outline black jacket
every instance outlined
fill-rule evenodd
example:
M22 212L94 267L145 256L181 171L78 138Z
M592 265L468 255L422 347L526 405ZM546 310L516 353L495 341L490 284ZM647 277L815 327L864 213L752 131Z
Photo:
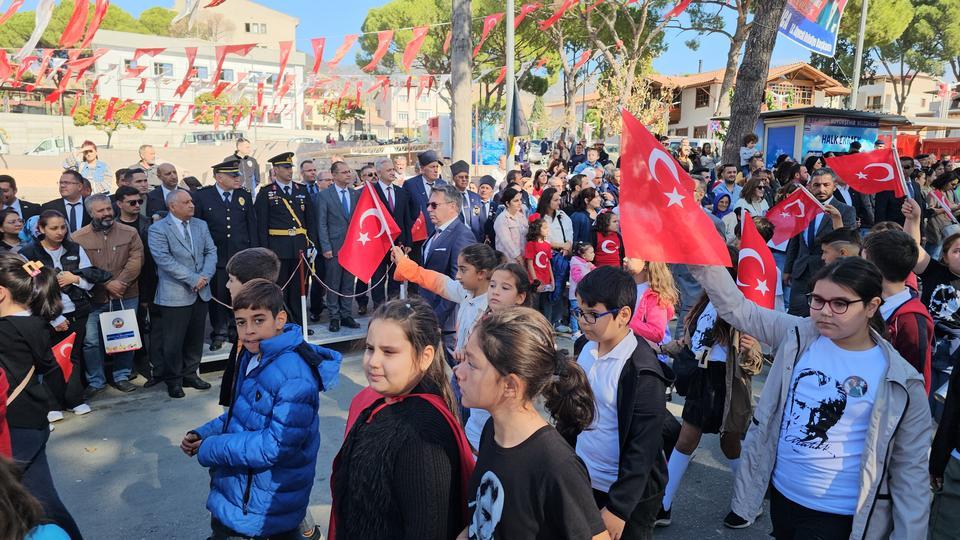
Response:
M41 207L41 211L52 210L56 210L66 218L69 226L69 218L67 215L66 206L62 197L44 203ZM91 217L86 211L82 198L79 209L82 218L81 223L77 228L78 229L89 224L91 221ZM24 220L29 219L25 216L22 216ZM26 214L26 208L22 207Z
M4 343L0 351L0 369L4 370L8 380L10 394L21 384L32 366L36 368L31 380L20 395L8 407L6 417L10 426L14 428L47 429L48 424L47 417L51 397L61 398L65 389L63 374L55 360L51 348L51 328L48 322L37 316L9 316L0 318L0 343Z
M886 221L893 221L903 226L905 219L902 213L902 206L905 200L904 197L895 197L893 191L883 191L876 194L874 200L874 217L875 223ZM918 183L910 179L909 183L910 187L913 192L913 197L917 202L920 207L922 212L926 214L927 206L926 199Z
M21 216L24 221L34 216L39 215L42 211L41 205L23 200L24 199L19 199L20 207L22 215Z
M162 188L158 186L146 194L146 215L152 219L155 214L161 218L166 217L167 211L167 207Z
M948 390L943 412L932 445L929 463L930 474L936 477L943 477L945 469L951 458L951 452L955 449L960 449L960 362L955 362L949 381ZM933 387L930 391L937 391Z
M112 273L93 266L80 270L80 246L71 240L64 240L63 244L64 252L60 261L62 270L77 274L93 284L107 283L112 277ZM61 291L68 296L75 305L75 309L72 313L78 316L83 316L89 312L91 298L89 292L75 285L69 285ZM40 261L49 268L55 268L52 258L42 246L39 241L25 245L19 253L26 259Z
M396 244L404 246L412 246L412 227L418 215L418 208L409 193L400 186L394 185L394 209L390 213L395 222L400 230L400 234L395 241ZM374 182L373 185L375 191L384 207L385 210L389 211L388 201L386 195L382 190L379 182Z
M246 190L241 188L233 191L230 205L225 204L216 186L207 186L193 193L195 208L195 217L204 220L207 224L217 250L217 266L223 269L234 254L245 249L259 246L259 240L252 196Z
M666 389L674 380L673 371L659 360L656 354L646 341L638 338L638 344L629 361L625 364L618 383L616 404L618 416L618 427L620 447L618 477L609 490L607 509L621 519L628 520L639 502L663 492L667 483L667 469L663 435L666 419L668 414L664 397Z

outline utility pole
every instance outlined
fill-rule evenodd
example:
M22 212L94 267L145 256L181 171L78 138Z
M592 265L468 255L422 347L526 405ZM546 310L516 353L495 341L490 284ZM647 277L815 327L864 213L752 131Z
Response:
M504 132L507 150L506 171L512 170L514 165L514 153L512 149L510 134L513 120L512 115L514 106L515 94L515 32L514 25L515 21L514 6L514 0L506 0L505 34L506 78L505 76L506 92L505 130Z
M472 90L471 67L471 25L472 19L471 0L452 0L451 51L451 116L452 160L464 160L470 162Z
M861 66L868 7L868 0L861 0L861 11L859 25L859 30L857 38L854 62L854 69L849 109L857 109L858 103L858 96L862 66Z

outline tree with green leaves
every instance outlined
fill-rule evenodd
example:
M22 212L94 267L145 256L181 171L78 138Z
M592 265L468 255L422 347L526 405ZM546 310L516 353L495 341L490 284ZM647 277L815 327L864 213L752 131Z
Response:
M956 19L949 19L949 15L960 16L960 0L914 0L913 16L900 36L888 43L876 45L874 49L880 63L892 80L897 113L901 114L916 77L919 73L927 73L936 76L943 76L943 65L952 58L960 54L960 29L957 28Z
M139 21L151 34L162 36L171 36L171 22L177 13L173 10L160 7L153 7L144 11L140 14Z
M542 96L536 96L533 102L528 122L531 128L532 136L535 138L539 138L543 137L548 119L546 115L543 98Z
M91 119L89 103L81 103L73 115L74 125L79 127L86 126L92 126L98 130L107 133L107 146L110 146L113 134L122 127L130 129L145 130L145 124L140 120L132 120L139 106L135 103L129 103L122 107L117 103L112 117L108 123L106 119L106 114L109 104L109 100L101 99L96 103L93 117Z
M353 121L357 119L361 119L366 115L366 111L354 101L346 100L339 100L326 111L321 113L321 115L330 118L337 127L338 139L343 140L342 128L345 123Z
M0 47L7 48L19 48L26 42L34 28L35 13L31 11L24 11L16 14L0 27ZM58 46L59 40L72 14L73 8L73 2L62 2L54 8L49 25L45 30L38 44L38 48L54 48ZM111 3L101 24L100 29L146 34L151 34L149 30L128 12ZM91 4L89 8L88 21L93 15L95 6Z
M809 64L846 86L852 85L854 68L855 42L840 35L836 44L834 57L811 53ZM861 79L871 79L876 73L876 61L870 48L865 47L861 56Z
M243 97L234 101L225 92L216 97L210 92L206 92L197 95L194 99L194 109L193 118L200 118L197 122L203 124L214 124L215 111L218 105L221 111L220 124L228 124L239 111L244 118L250 114L251 104L247 98ZM230 118L227 117L227 110L232 110Z
M714 110L715 114L728 105L730 93L736 74L741 51L749 33L751 22L747 20L753 4L752 0L731 0L727 2L718 2L714 0L698 0L689 5L685 12L690 20L689 24L682 24L679 19L675 19L668 24L667 28L696 32L696 36L717 35L725 37L729 42L726 64L717 102ZM697 37L684 42L688 48L696 51L701 43ZM728 28L724 15L729 8L735 17L732 29Z

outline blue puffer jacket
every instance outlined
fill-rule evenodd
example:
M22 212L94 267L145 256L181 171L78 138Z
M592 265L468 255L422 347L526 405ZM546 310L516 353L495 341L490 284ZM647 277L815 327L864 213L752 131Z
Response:
M314 480L315 468L320 441L318 412L319 392L332 388L337 382L341 357L338 352L304 342L300 325L287 324L282 334L260 343L262 357L259 365L247 374L247 367L253 356L244 350L239 360L233 404L227 413L194 430L203 440L197 455L200 465L210 468L211 486L207 507L214 518L235 531L250 536L265 536L295 529L304 518Z

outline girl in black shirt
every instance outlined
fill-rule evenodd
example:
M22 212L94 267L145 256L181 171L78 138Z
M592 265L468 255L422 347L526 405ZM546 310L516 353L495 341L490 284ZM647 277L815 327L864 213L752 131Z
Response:
M593 421L594 413L593 396L584 373L564 352L556 350L554 330L541 314L529 308L517 307L489 314L475 328L465 348L464 359L455 369L465 407L486 409L492 416L483 429L476 466L468 484L468 525L458 537L464 540L522 539L601 539L609 537L593 498L587 470L564 437L573 438ZM544 396L546 408L557 421L556 429L542 417L534 403L538 396Z

